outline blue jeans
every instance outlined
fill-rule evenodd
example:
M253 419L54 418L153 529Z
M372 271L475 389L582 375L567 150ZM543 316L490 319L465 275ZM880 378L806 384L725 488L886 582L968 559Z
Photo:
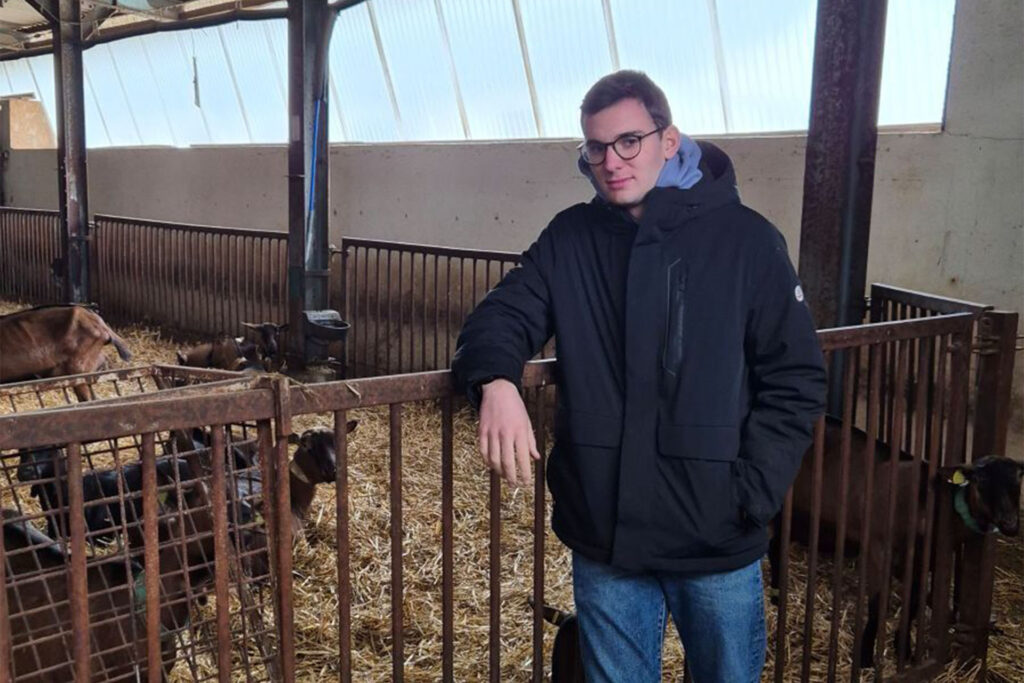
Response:
M687 664L695 683L758 683L765 660L766 637L760 560L735 571L704 574L682 574L670 572L630 572L592 561L573 552L573 579L583 665L588 683L660 683L663 638L667 620L666 605L681 636Z

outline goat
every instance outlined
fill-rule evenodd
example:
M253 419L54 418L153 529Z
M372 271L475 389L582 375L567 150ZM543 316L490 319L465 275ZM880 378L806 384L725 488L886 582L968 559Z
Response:
M10 521L18 513L3 511L4 544L9 563L7 599L11 609L12 660L14 676L20 681L73 681L73 665L67 656L71 649L65 635L71 631L71 607L66 569L67 557L51 539L24 522ZM88 606L92 652L92 680L147 679L145 584L144 568L136 562L126 562L123 556L91 560L87 566ZM177 657L176 632L188 624L195 591L211 582L214 550L212 517L206 487L198 480L183 488L181 517L175 514L158 522L162 544L159 550L161 650L163 677L169 676Z
M283 359L280 351L279 340L280 335L288 329L289 325L266 322L257 324L242 322L241 324L248 329L255 331L259 336L258 348L261 360L267 370L280 370L283 365Z
M954 515L954 543L962 543L972 531L965 519L973 519L978 532L995 528L1010 536L1018 534L1021 477L1024 465L1004 457L988 456L970 464L939 472L951 478L951 472L959 472L958 480L963 482L961 507L968 516ZM868 540L860 538L865 498L863 487L852 484L848 490L845 551L847 557L866 552L869 610L861 641L860 662L863 667L874 667L874 647L880 620L879 610L886 550L890 549L896 577L901 574L903 555L900 551L909 542L907 524L898 522L893 526L891 538L886 539L886 522L875 515ZM872 498L867 503L872 511L888 511L890 486L897 486L895 520L907 520L916 514L919 527L913 531L917 544L924 532L926 496L929 488L928 464L902 452L893 460L887 444L876 440ZM813 459L807 455L793 485L792 539L805 544L809 542L813 484ZM840 453L843 426L839 420L827 416L825 426L825 456L823 460L822 491L835 492L841 489ZM839 495L826 495L821 498L819 550L826 553L835 553L839 519ZM850 427L851 444L848 479L857 482L866 480L865 459L870 444L864 431ZM774 533L770 544L771 586L778 590L778 566L781 550L778 534ZM916 612L920 590L915 581L911 584L910 614ZM915 475L918 481L917 490L913 488Z
M108 343L113 345L121 358L126 361L131 359L132 355L123 341L96 312L86 307L77 305L52 305L23 310L0 317L0 383L26 380L42 377L94 372L106 365L102 347ZM76 385L74 390L80 402L89 400L88 387Z
M126 463L116 470L91 470L83 475L84 516L87 529L91 532L91 540L106 543L112 542L120 529L127 527L128 546L142 547L142 531L140 527L142 516L142 466L140 462ZM66 471L62 466L65 456L62 448L49 447L21 451L17 475L19 481L33 483L29 493L38 499L43 511L57 511L47 516L48 531L53 538L66 537L69 533L68 486ZM157 485L164 486L194 479L194 473L186 461L171 457L163 457L156 460ZM124 495L125 519L122 515L121 491Z
M212 342L207 342L183 351L176 351L176 358L179 365L192 367L211 368L233 371L263 371L266 367L260 358L257 346L241 337L236 338L223 336Z
M334 433L332 429L324 427L316 427L305 431L298 437L291 435L288 442L299 445L289 465L289 485L291 504L291 524L293 533L296 537L303 534L305 520L315 495L315 489L318 484L335 482L337 469ZM346 433L351 433L358 425L358 420L350 420L346 426Z

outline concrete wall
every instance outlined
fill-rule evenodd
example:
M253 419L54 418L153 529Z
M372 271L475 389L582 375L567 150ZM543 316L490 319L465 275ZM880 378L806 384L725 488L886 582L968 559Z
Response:
M1018 0L962 1L958 2L944 132L883 134L879 138L868 278L1024 312L1024 52L1019 48L1024 22ZM331 153L331 231L334 242L342 234L438 244L522 251L556 211L593 194L576 170L574 144L570 141L518 142L333 146ZM286 223L286 159L284 147L102 149L89 152L91 210L158 219L284 230ZM733 157L744 202L765 214L785 233L794 258L798 248L805 141L801 136L731 138L716 141ZM17 151L12 154L7 188L15 206L54 207L56 162L53 151ZM1023 419L1024 360L1018 363L1015 382L1017 420Z

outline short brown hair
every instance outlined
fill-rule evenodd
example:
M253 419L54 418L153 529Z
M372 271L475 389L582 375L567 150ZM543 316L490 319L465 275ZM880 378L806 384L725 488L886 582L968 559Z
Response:
M638 100L645 108L658 128L664 128L672 124L671 112L665 93L645 73L633 70L620 70L603 77L594 84L585 95L581 104L581 118L592 115L624 99L632 98Z

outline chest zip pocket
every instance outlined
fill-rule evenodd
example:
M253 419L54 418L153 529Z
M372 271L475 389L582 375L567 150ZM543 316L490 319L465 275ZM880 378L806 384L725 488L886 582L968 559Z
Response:
M685 298L687 279L687 273L681 259L677 259L668 266L666 277L666 303L667 307L666 316L666 327L662 362L663 370L668 373L673 375L677 374L682 361L684 337Z

